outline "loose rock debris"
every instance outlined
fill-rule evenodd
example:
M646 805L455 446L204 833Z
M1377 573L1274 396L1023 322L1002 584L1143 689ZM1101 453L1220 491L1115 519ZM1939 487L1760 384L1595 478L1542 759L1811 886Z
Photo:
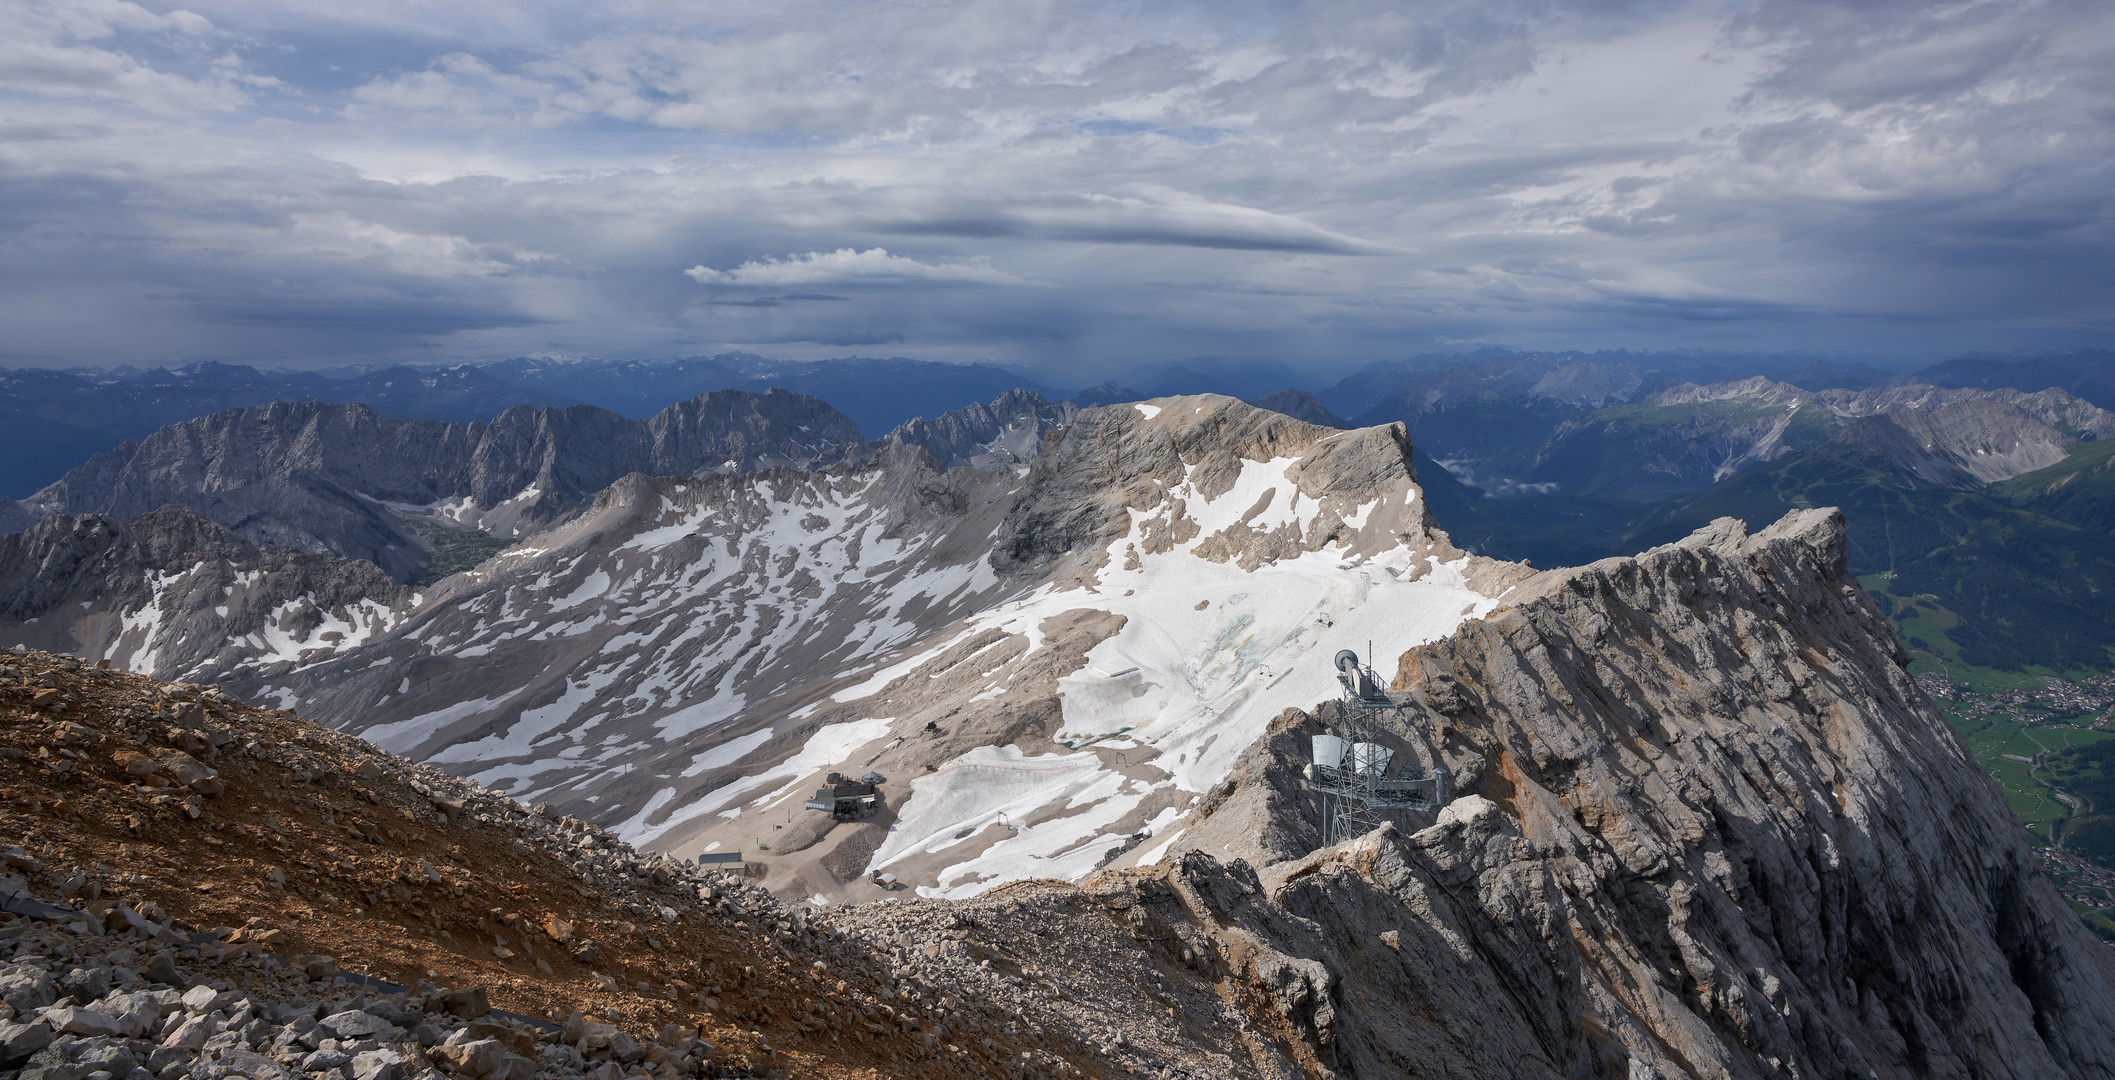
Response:
M882 904L855 914L789 906L740 878L636 851L595 826L531 807L289 714L242 704L209 687L161 682L21 648L0 660L0 895L0 1066L26 1077L330 1077L348 1080L634 1076L975 1077L1182 1075L1125 1049L1123 1038L1069 1024L1050 998L962 946L942 903Z

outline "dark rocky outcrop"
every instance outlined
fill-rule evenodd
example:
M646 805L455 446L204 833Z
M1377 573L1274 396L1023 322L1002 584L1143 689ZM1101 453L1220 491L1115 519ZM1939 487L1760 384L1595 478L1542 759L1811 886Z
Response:
M835 460L863 444L852 422L817 399L781 391L762 394L727 391L698 395L641 422L586 405L562 409L511 408L487 424L393 419L359 404L284 403L230 410L161 429L147 438L99 455L25 501L29 511L41 515L97 513L123 520L171 504L187 506L258 544L289 546L369 560L401 580L425 562L428 544L404 524L407 516L432 518L435 524L520 537L562 519L627 472L683 475Z
M2079 445L2078 440L2056 428L2022 414L2018 409L1991 401L1960 400L1928 412L1907 412L1877 415L1853 420L1836 437L1839 441L1875 451L1893 470L1936 484L1970 490L2060 463Z
M1751 536L1731 518L1644 555L1544 573L1460 554L1433 526L1400 424L1341 433L1213 395L1091 409L1071 417L1028 469L936 470L934 451L907 438L828 468L616 480L569 520L412 605L365 564L254 545L182 508L128 522L60 517L0 542L5 612L99 642L174 624L213 649L248 649L229 691L309 709L388 746L617 827L638 843L740 844L788 896L882 897L863 872L888 819L853 828L777 812L822 771L876 769L889 779L893 824L952 814L890 872L925 888L999 887L959 906L919 900L833 909L828 918L885 943L895 985L937 989L942 951L1005 986L1051 987L1021 1007L1077 1017L1109 1061L1145 1074L1278 1077L1941 1078L2115 1077L2115 967L2042 878L2006 803L1905 672L1893 629L1848 571L1841 515L1803 510ZM1306 738L1335 717L1319 691L1279 689L1251 728L1240 708L1308 673L1375 611L1434 627L1393 645L1401 704L1381 721L1404 764L1446 769L1460 795L1450 806L1319 848L1316 798L1299 779ZM1134 627L1161 635L1138 652L1170 699L1220 693L1200 727L1250 748L1201 773L1146 721L1075 746L1066 712L1147 684L1094 651ZM1056 864L1039 851L979 883L951 874L983 845L1039 843L1077 825L1096 785L1142 789L1137 806L1063 850L1113 853L1076 885L1023 879ZM1268 572L1317 595L1358 574L1374 587L1302 613L1298 629L1255 637ZM1005 409L925 428L942 448L979 446ZM1203 665L1247 652L1274 664L1208 682ZM1398 585L1463 590L1424 612ZM1032 770L1078 775L1027 801ZM1914 413L1944 425L1959 401Z
M2055 389L2029 394L2011 390L1946 389L1916 382L1870 389L1810 391L1757 376L1737 382L1672 387L1635 404L1588 413L1564 422L1537 451L1527 481L1563 493L1650 500L1701 490L1740 471L1838 440L1879 450L1889 466L1923 480L1971 489L2059 462L2078 442L2115 434L2115 415Z

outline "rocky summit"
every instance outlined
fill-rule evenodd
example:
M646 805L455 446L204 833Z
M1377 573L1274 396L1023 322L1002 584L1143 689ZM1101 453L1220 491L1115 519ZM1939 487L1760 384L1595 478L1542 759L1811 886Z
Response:
M1209 394L1075 410L1010 396L819 463L620 477L557 522L427 589L337 574L341 558L261 547L183 510L151 519L53 518L9 541L7 632L32 643L0 670L0 825L15 844L13 975L27 989L0 1041L27 1068L170 1074L597 1075L1348 1077L2108 1077L2115 1074L2115 965L2042 878L2011 811L1911 678L1891 624L1847 569L1842 515L1804 509L1753 532L1730 518L1635 556L1546 571L1459 551L1424 498L1401 423L1342 431ZM2048 428L2100 422L2063 401L1992 406L1987 396L1876 405L1841 430L1886 424L1937 470L2021 469L2048 453L2008 416L2046 406ZM1352 720L1333 657L1348 649L1378 669L1361 714L1397 774L1446 794L1331 837L1312 752Z

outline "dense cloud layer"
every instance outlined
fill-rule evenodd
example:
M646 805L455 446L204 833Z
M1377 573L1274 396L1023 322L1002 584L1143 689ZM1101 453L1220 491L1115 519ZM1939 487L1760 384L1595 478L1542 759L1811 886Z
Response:
M1460 342L1936 352L2108 342L2115 9L2094 0L1957 4L1524 2L1103 5L1035 2L620 4L198 3L185 10L113 0L0 0L0 313L11 330L2 363L137 363L211 357L264 362L476 358L547 352L665 355L745 346L796 357L873 344L924 357L998 357L1100 378L1132 359L1201 353L1270 355L1336 366Z

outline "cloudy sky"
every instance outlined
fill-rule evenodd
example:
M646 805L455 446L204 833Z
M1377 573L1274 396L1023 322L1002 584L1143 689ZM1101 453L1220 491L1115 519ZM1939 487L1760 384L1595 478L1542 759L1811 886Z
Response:
M1470 346L1762 349L1911 356L2114 344L2115 6L2104 1L1752 3L1501 0L1449 3L716 2L418 2L0 0L0 363L68 366L220 359L278 365L570 354L666 357L741 348L787 357L878 355L997 360L1096 377L1138 362L1203 354L1272 357L1333 370L1416 352Z

